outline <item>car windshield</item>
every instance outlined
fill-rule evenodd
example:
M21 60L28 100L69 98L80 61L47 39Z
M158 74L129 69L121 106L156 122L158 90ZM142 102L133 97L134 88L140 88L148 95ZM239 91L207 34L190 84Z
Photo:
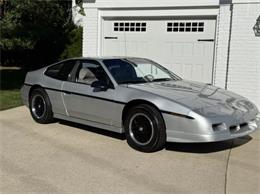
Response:
M109 59L103 60L103 62L107 68L118 84L127 84L129 83L134 84L138 83L157 82L164 81L181 80L181 78L174 74L170 71L162 66L150 60L138 58L132 58L130 59Z

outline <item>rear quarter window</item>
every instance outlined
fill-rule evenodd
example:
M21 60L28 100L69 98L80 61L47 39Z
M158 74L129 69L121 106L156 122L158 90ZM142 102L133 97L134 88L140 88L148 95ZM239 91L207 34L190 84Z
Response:
M45 75L50 77L56 79L64 81L67 81L70 74L75 64L75 61L68 61L64 62L51 66L45 71Z

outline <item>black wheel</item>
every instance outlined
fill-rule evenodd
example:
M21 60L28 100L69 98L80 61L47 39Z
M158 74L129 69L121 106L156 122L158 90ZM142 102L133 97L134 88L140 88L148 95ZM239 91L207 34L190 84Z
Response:
M165 146L166 140L166 130L163 118L158 110L152 106L144 104L132 108L127 114L124 123L124 127L127 140L128 144L133 148L140 151L145 152L152 152L157 151L161 149Z
M44 124L50 123L53 122L53 115L51 103L47 94L42 88L38 88L34 90L33 90L30 96L30 101L29 99L30 106L29 104L31 114L34 120L39 123Z

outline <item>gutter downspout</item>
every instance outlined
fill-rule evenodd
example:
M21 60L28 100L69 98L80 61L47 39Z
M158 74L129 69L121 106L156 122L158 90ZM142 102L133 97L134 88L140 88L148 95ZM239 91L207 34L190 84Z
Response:
M231 13L230 16L230 21L229 36L228 45L227 62L226 77L225 88L227 91L228 87L228 79L229 75L230 59L230 52L231 44L231 40L233 21L233 3L231 3L230 5L230 9Z

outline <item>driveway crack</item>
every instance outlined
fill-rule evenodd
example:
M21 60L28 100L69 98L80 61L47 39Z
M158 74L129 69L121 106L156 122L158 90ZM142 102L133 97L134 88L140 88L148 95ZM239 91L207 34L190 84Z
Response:
M230 158L232 149L234 145L234 141L232 141L231 146L229 150L227 160L225 174L225 182L224 189L224 193L227 194L227 183L228 171Z

